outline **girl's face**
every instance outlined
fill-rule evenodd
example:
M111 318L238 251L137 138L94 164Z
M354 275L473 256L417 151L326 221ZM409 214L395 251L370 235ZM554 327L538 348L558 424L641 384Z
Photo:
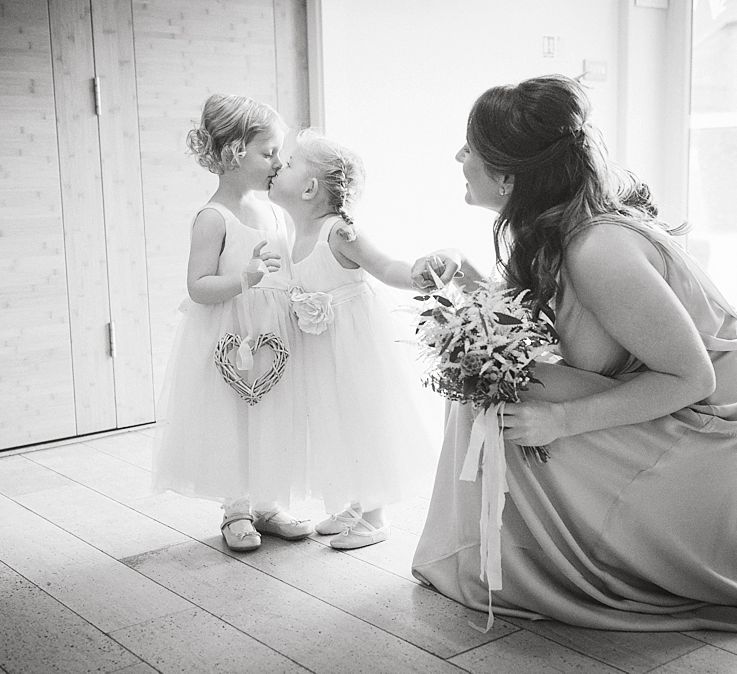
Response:
M258 134L247 144L245 156L240 159L238 168L234 169L242 178L245 184L251 189L262 191L268 190L272 179L283 165L279 156L284 140L284 132L276 127Z
M463 173L467 181L465 200L468 204L480 206L499 212L504 206L512 187L505 182L505 175L491 175L487 172L484 162L478 153L473 150L467 142L458 152L454 158L463 165ZM507 196L500 195L500 187L507 191Z
M314 171L298 148L286 163L272 180L269 192L269 198L274 202L286 208L292 203L302 200L303 193L309 186L314 177Z

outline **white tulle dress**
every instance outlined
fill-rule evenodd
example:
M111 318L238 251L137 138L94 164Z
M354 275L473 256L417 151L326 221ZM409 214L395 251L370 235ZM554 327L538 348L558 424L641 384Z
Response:
M362 269L345 269L333 256L328 241L330 230L340 222L340 218L329 218L323 226L313 251L303 260L292 261L295 289L292 293L293 306L303 330L304 368L308 396L309 432L311 451L309 470L313 495L322 497L327 512L338 512L351 502L359 501L365 511L396 502L423 491L432 483L437 451L417 402L419 383L411 366L417 352L410 346L396 340L396 329L387 298L382 297L383 289Z
M297 323L290 309L289 290L291 272L287 228L280 210L274 208L274 221L269 228L262 230L246 226L228 209L215 202L203 207L216 210L225 220L226 235L219 261L218 275L239 274L251 258L254 246L265 239L269 242L265 250L280 253L282 260L281 270L266 275L257 286L230 300L205 306L186 299L181 306L182 315L168 366L161 407L163 417L154 455L154 484L159 490L169 489L186 495L221 500L248 497L252 505L276 502L286 507L292 498L299 499L305 497L307 449L305 395L301 382L302 373L294 364L302 359ZM290 353L283 377L256 405L250 406L224 381L214 362L215 345L226 331L244 337L273 332L282 338ZM268 347L254 353L254 365L245 379L250 381L270 367L272 356Z

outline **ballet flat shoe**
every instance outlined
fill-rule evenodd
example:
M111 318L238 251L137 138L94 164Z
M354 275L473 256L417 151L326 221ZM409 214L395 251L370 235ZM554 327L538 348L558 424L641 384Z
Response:
M264 513L258 513L254 522L254 526L261 534L274 536L291 541L301 540L309 536L314 531L311 520L298 520L279 510L275 510ZM281 513L286 515L291 519L287 522L283 522L275 521L275 516Z
M230 524L244 520L253 521L253 515L235 515L237 516L224 517L221 526L221 532L226 544L230 550L237 552L248 552L258 549L261 545L261 537L258 531L247 532L242 534L234 532L230 529Z
M388 524L378 528L361 518L351 526L346 526L343 532L333 537L330 541L330 546L335 549L340 550L347 550L361 548L381 542L386 541L389 535L390 527ZM356 529L355 525L360 522L368 530Z

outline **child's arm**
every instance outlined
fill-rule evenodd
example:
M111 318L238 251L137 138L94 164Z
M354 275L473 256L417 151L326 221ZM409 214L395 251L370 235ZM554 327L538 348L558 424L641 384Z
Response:
M334 230L330 234L329 240L330 248L338 261L352 263L364 269L384 284L403 289L412 289L411 265L406 262L390 258L376 247L362 234L349 242Z
M233 274L229 276L218 275L219 258L224 244L225 234L225 224L222 216L213 209L204 209L197 217L193 226L187 275L187 285L190 298L195 302L202 304L217 304L232 298L241 293L244 284L248 287L256 285L265 274L249 262L241 274ZM268 271L273 271L279 268L280 264L278 255L271 253L260 253L267 241L263 241L254 248L252 262L259 260L265 264Z

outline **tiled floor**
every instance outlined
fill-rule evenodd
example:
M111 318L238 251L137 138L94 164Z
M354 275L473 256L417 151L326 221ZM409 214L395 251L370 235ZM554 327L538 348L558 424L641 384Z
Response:
M349 553L333 552L319 536L295 544L267 537L260 551L237 556L223 547L218 528L220 513L217 504L150 492L151 428L0 458L0 671L7 672L259 672L651 672L737 672L737 635L717 633L626 633L576 629L558 623L497 620L492 631L484 635L468 623L482 624L485 618L416 583L408 569L425 514L426 498L392 508L393 534L388 542ZM295 511L316 518L322 514L318 503L307 503Z

